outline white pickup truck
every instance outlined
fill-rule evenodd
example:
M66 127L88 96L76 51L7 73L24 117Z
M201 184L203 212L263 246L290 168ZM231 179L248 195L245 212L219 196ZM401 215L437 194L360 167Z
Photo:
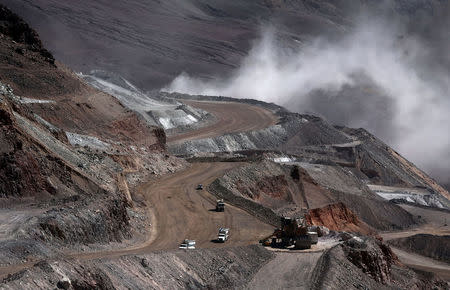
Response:
M185 239L181 244L179 247L179 249L195 249L196 242L195 240L191 240Z
M229 229L227 228L220 228L219 231L217 239L218 242L222 242L223 243L228 240L229 236Z

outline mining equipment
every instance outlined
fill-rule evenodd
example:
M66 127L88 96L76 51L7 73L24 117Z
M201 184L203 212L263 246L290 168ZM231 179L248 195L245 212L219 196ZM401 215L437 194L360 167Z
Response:
M221 200L217 200L216 205L216 211L219 212L224 212L225 206L225 204L222 198Z
M281 228L275 230L274 234L263 242L263 244L268 245L270 239L270 245L275 248L283 248L306 249L310 249L312 244L318 244L318 236L317 232L312 231L308 226L305 218L295 218L281 217Z
M195 249L196 241L194 240L190 240L186 239L180 244L179 249L187 249L185 250Z
M220 228L219 231L217 239L217 242L219 242L223 243L228 240L229 236L229 229L227 228Z

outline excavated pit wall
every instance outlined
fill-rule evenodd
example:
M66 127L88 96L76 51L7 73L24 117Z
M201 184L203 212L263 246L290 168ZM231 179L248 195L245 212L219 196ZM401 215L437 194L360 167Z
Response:
M217 179L209 185L208 190L211 193L219 199L223 199L227 203L231 204L244 210L248 212L262 221L277 227L281 226L280 217L271 209L270 209L243 197L236 195L222 184L220 179Z
M281 215L301 215L303 207L313 208L320 207L338 202L342 202L370 226L379 230L389 230L409 228L418 222L412 215L397 205L382 199L368 189L355 175L344 168L336 166L313 165L301 163L295 163L287 165L282 165L266 160L249 163L243 167L232 170L222 177L215 180L210 186L210 191L218 198L222 198L227 202L247 211L264 221L277 226ZM292 173L294 168L302 170L304 174L301 178L293 179ZM315 167L320 167L320 171L315 172ZM264 188L259 187L264 184ZM270 183L273 180L275 184Z
M204 249L188 251L183 250L160 252L142 255L133 255L116 258L87 261L76 261L78 260L51 262L43 261L28 269L12 275L0 282L0 289L52 289L59 288L70 289L133 289L242 289L262 266L274 257L273 253L260 246L248 246L219 249Z
M176 155L193 155L203 152L226 152L250 150L272 150L277 149L295 153L294 147L303 146L347 143L353 141L343 133L335 128L324 120L315 116L292 113L281 107L272 103L267 103L250 99L237 99L226 97L204 96L196 96L174 93L170 94L166 93L160 93L160 97L164 99L173 98L171 99L191 100L225 102L238 102L257 106L265 109L273 113L279 118L279 122L276 124L264 129L239 133L226 134L218 137L201 139L184 142L178 142L168 145L168 151ZM295 145L288 144L292 138Z
M362 237L356 237L349 240L326 251L319 260L315 268L313 275L313 281L311 289L317 290L328 289L439 289L448 289L449 284L435 277L427 277L420 273L398 264L398 259L388 246L379 241L370 238Z
M290 152L282 148L286 142L304 129L311 126L317 127L328 126L323 124L324 121L308 115L290 114L281 114L279 123L264 129L239 133L226 134L218 137L186 141L173 143L168 145L168 149L172 154L185 156L186 155L192 155L204 152L229 152L251 150L268 150L281 149L286 152ZM316 140L310 139L305 141L304 145L316 145L331 144L335 141L349 141L342 137L342 140L332 140L328 138L323 138L326 140Z

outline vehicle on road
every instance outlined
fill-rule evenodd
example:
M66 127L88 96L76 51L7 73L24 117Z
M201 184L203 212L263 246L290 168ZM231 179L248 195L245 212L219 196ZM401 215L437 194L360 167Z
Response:
M203 185L202 184L198 184L196 190L203 190Z
M217 200L216 207L216 211L219 212L224 212L225 206L225 204L222 198L221 200Z
M180 244L179 249L195 249L196 241L194 240L190 240L186 239Z
M217 239L217 242L219 242L223 243L228 240L229 236L229 229L227 228L220 228L219 231Z

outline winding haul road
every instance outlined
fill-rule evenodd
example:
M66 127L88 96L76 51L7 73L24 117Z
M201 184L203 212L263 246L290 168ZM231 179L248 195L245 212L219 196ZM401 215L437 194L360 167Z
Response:
M92 259L117 256L128 254L136 254L159 250L177 249L182 240L186 238L196 240L196 248L203 248L247 245L257 243L260 239L273 233L273 226L266 224L243 210L227 204L224 212L215 212L216 198L205 189L209 184L229 170L242 166L242 163L232 163L218 162L216 163L195 163L183 170L163 176L158 179L142 185L138 190L145 198L149 208L149 213L152 218L152 227L150 236L145 243L128 248L96 253L77 254L73 255L80 259ZM196 130L169 137L167 142L182 142L188 140L219 136L228 133L262 129L276 123L278 119L274 114L260 107L234 102L183 101L190 105L207 111L214 115L215 119L214 123ZM230 228L230 238L225 244L219 244L214 242L220 227ZM195 190L198 184L204 184L204 190Z
M182 142L195 139L199 139L215 137L230 133L242 132L263 129L274 124L278 121L277 117L269 111L257 106L250 105L250 104L234 102L214 102L183 100L183 102L191 106L207 111L215 116L216 120L214 123L197 130L171 136L166 139L168 143Z
M227 204L225 212L214 212L216 198L206 190L195 190L198 183L206 186L229 170L242 166L242 163L219 163L195 163L183 170L163 176L158 179L142 185L138 190L144 196L149 207L148 211L152 221L151 233L144 243L125 248L104 251L85 253L73 253L61 258L75 258L81 260L89 260L107 257L112 258L130 254L140 254L153 251L177 249L181 241L186 238L196 240L198 248L204 248L248 245L257 243L260 239L267 236L273 232L273 227L259 220L245 211ZM277 123L277 117L270 112L260 107L240 103L224 102L184 101L190 105L200 108L209 112L215 116L215 122L202 128L185 133L173 135L168 138L169 143L220 136L229 133L262 129ZM281 253L259 271L249 285L250 290L273 286L293 287L307 288L310 280L311 272L321 253L300 254L296 255ZM394 249L399 256L406 264L415 268L436 272L448 279L450 275L445 263L436 263L433 259L427 262L420 256ZM7 267L0 267L0 277L33 266L36 261ZM224 244L213 243L219 227L228 227L231 231L230 239ZM412 233L383 233L384 239L390 239L402 234L407 235ZM297 274L302 272L301 281Z
M225 211L220 213L214 211L216 198L205 190L194 190L198 184L208 185L231 169L241 166L241 163L194 163L188 168L177 173L165 176L158 180L144 185L139 189L146 198L151 212L154 217L152 237L147 245L140 250L153 250L172 249L177 248L181 241L186 238L195 240L199 248L235 245L245 245L256 243L262 238L273 232L273 227L262 222L246 212L233 206L227 205ZM200 129L169 137L167 142L183 142L189 140L220 136L229 133L262 129L276 123L278 118L269 111L257 106L241 103L233 102L182 101L190 105L204 110L214 115L215 122ZM230 239L224 244L217 244L213 242L220 227L230 228Z
M143 185L138 190L146 199L152 221L151 233L144 243L125 248L103 251L83 253L71 253L59 258L75 258L81 260L89 260L107 257L111 258L129 254L137 254L160 250L177 249L182 240L186 238L197 240L197 248L202 248L247 245L256 243L262 238L273 232L273 226L264 223L248 213L231 205L226 205L225 212L214 212L216 198L206 190L195 190L198 183L206 186L228 171L242 165L241 163L224 163L195 163L183 170L167 175ZM167 142L181 142L189 140L218 136L229 133L262 129L276 123L278 119L273 113L260 107L236 102L219 102L185 101L189 105L203 109L214 115L215 122L199 129L169 137ZM0 277L11 274L34 265L38 261L31 261L23 264L0 267ZM213 243L220 227L230 227L230 239L224 244Z

